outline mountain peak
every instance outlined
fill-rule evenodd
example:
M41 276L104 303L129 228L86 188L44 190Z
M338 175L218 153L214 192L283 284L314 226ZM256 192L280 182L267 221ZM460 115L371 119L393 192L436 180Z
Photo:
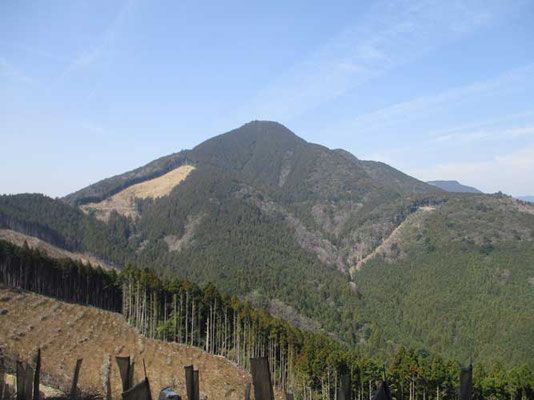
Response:
M197 155L211 154L211 157L219 157L224 154L233 153L237 155L245 156L251 152L255 148L264 149L269 148L286 149L290 149L300 144L306 143L306 141L298 136L282 124L272 121L264 121L254 120L243 125L237 128L212 138L196 146L193 150Z
M226 133L229 134L234 133L238 134L253 135L267 135L271 137L290 137L294 139L298 139L300 141L305 141L299 137L293 132L281 123L275 121L263 120L254 120L245 124L240 127L229 132ZM225 134L219 136L225 136Z
M281 128L285 129L289 129L282 124L276 121L266 120L253 120L243 125L242 127L248 127L269 128Z

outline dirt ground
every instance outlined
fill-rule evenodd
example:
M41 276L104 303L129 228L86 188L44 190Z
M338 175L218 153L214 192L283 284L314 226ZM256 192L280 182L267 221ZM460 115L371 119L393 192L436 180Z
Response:
M243 399L246 385L250 380L249 374L224 358L212 355L192 347L148 339L140 335L118 314L89 307L66 303L31 293L0 287L0 347L8 358L32 361L38 347L42 348L42 370L44 383L68 392L76 360L83 357L79 383L80 390L104 394L106 370L111 366L112 397L119 400L121 393L119 372L113 356L130 354L135 363L135 383L143 378L143 358L146 364L147 374L150 380L153 398L157 398L160 389L170 385L185 399L184 366L193 364L200 372L200 386L201 398L214 399Z

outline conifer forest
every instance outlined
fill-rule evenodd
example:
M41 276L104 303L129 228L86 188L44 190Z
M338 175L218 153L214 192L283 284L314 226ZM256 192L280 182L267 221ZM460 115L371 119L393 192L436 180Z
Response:
M249 369L250 357L268 356L272 380L276 388L294 394L296 398L306 400L336 398L344 374L350 377L352 399L364 400L372 397L382 379L386 376L395 399L404 400L426 399L433 400L457 398L461 365L454 360L445 358L438 354L430 355L399 346L393 358L385 360L319 331L312 332L299 329L286 322L271 316L264 310L257 310L238 298L220 293L212 283L202 286L183 280L161 280L153 271L130 264L121 272L107 271L70 260L55 260L27 247L19 247L0 240L0 284L30 291L62 300L100 308L119 313L142 334L150 338L201 348L207 352L224 357L245 369ZM500 362L489 365L477 364L473 365L474 399L534 400L534 374L526 365L516 368L505 368Z

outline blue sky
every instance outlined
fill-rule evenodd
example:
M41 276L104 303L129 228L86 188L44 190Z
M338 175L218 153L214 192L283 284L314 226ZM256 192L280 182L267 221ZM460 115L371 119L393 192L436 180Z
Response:
M39 192L59 197L99 180L137 167L158 157L192 146L255 119L277 120L308 141L351 151L359 158L383 161L420 179L455 179L488 192L502 191L515 195L534 194L534 0L435 1L429 0L393 1L159 1L138 0L112 1L0 0L0 137L3 151L0 160L0 193Z

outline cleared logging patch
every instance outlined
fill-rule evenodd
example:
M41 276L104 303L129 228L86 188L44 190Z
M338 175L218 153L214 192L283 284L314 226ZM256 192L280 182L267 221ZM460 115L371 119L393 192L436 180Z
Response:
M81 206L82 210L88 213L93 213L97 218L107 221L112 211L115 211L122 215L134 218L138 216L135 204L135 199L158 198L168 195L174 187L183 181L196 167L189 165L183 165L159 177L133 185L98 203L89 203Z
M0 286L1 307L8 312L0 316L0 334L2 348L6 357L30 362L38 347L42 350L42 374L50 380L44 383L68 393L76 360L83 357L83 362L80 374L79 387L84 393L105 393L106 368L111 367L112 395L114 399L120 398L121 388L119 373L114 357L130 355L135 363L135 382L139 382L144 377L142 364L145 359L147 373L151 381L152 398L156 399L161 388L171 386L181 394L185 395L184 366L191 365L200 370L200 393L211 400L243 400L246 384L251 381L249 374L221 356L214 356L195 347L149 339L141 335L118 314L90 307L67 303L31 293ZM110 365L109 356L113 357Z
M59 259L68 258L79 261L81 261L84 265L89 263L93 266L100 266L105 269L111 269L115 268L111 265L90 254L85 253L71 252L58 247L35 237L23 234L19 232L7 229L0 229L0 239L22 247L25 241L30 248L40 250L50 257Z

